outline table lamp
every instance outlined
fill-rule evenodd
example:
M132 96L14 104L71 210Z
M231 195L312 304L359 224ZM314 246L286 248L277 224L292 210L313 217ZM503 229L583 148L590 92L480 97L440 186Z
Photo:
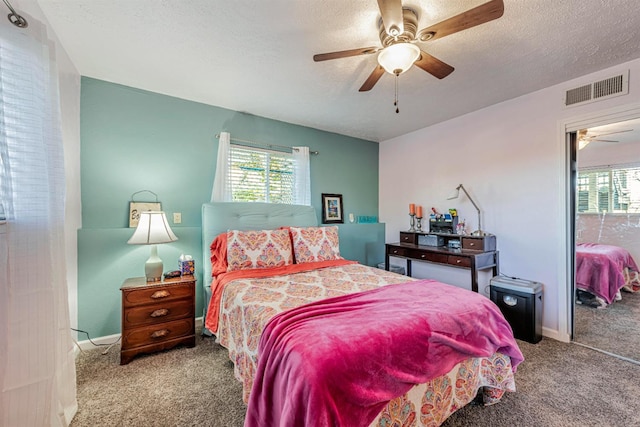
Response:
M464 190L463 191L476 209L478 213L478 229L470 234L473 236L485 236L486 234L481 228L481 213L479 208L470 196L461 183L456 188L452 194L447 198L449 200L458 198L460 189Z
M151 253L149 258L145 264L145 275L147 282L152 282L161 280L163 269L163 265L162 260L158 257L157 244L168 243L179 240L172 231L169 225L164 212L160 211L147 211L141 212L137 227L132 236L127 243L132 244L151 245Z

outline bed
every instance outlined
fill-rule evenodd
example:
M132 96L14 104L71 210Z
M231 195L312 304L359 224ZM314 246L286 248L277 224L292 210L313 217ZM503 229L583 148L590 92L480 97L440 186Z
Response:
M493 303L483 296L434 281L419 280L345 260L329 247L316 251L298 251L301 233L322 233L331 247L332 227L319 227L313 207L246 203L208 203L203 206L203 229L204 277L216 276L205 292L208 303L204 322L222 346L228 349L236 378L243 383L243 399L248 406L245 425L372 425L439 425L456 410L475 400L485 404L497 403L506 391L515 391L514 371L523 358L509 326ZM294 247L295 263L286 263L284 253L269 252L274 266L244 269L235 267L249 261L234 246L240 240L266 233L277 243L282 226ZM307 253L311 253L321 259L308 260ZM222 257L227 261L229 271L224 271Z
M591 243L581 243L576 245L576 287L578 291L586 292L596 298L592 305L599 308L603 308L617 300L622 299L621 290L636 292L640 289L640 281L638 277L638 267L630 253L625 249L617 246ZM578 293L578 302L585 302L584 298Z

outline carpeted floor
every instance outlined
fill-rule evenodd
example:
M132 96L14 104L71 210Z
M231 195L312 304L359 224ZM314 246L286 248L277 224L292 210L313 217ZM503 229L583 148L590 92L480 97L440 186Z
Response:
M225 349L215 344L214 339L198 337L196 348L179 348L147 356L139 356L127 365L119 366L119 347L114 346L107 355L101 355L101 349L82 352L77 360L78 398L79 410L71 425L75 427L86 426L215 426L234 427L243 425L245 406L242 401L240 383L234 379L232 366ZM445 422L444 426L495 426L640 426L640 366L619 360L583 347L545 338L537 345L518 341L526 359L520 366L516 375L517 392L507 394L499 404L490 407L468 406L455 413Z
M577 304L575 313L574 340L579 343L587 345L640 362L640 293L632 293L622 292L622 301L617 301L603 309L599 309Z

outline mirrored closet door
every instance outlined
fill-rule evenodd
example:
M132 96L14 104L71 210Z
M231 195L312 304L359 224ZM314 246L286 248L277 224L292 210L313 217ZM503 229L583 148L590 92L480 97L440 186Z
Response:
M640 118L581 130L577 134L577 169L575 185L575 279L574 342L640 362L640 279L639 275L640 255Z

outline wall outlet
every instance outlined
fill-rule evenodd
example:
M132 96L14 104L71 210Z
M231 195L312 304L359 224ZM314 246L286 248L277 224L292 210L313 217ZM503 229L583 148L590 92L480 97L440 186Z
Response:
M173 213L173 223L176 224L180 224L181 222L181 213L179 212L175 213Z

